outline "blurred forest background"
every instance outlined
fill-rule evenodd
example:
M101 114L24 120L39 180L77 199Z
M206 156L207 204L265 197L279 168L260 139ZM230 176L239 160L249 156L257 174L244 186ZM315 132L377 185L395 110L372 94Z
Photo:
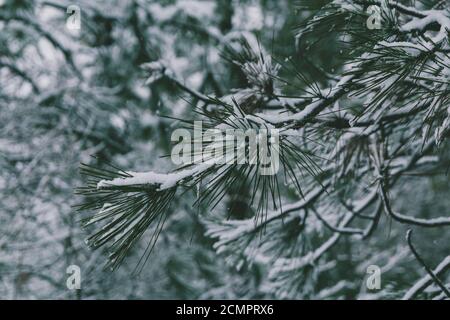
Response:
M163 59L187 86L203 93L221 97L247 85L246 75L235 65L222 56L228 42L244 37L248 41L259 42L273 58L282 61L288 57L311 79L322 85L339 73L345 60L338 37L331 33L319 39L312 35L305 39L296 38L296 28L311 12L297 11L296 0L130 0L87 1L0 0L0 299L55 299L266 298L401 298L414 283L426 274L409 249L405 237L406 227L382 215L378 227L370 238L360 242L344 236L327 254L329 259L319 264L321 271L308 270L273 281L294 283L295 293L282 292L267 276L270 263L258 262L238 268L213 247L215 240L205 234L204 216L215 217L216 211L200 213L191 203L196 196L193 191L177 198L149 261L139 275L131 274L143 252L135 247L119 269L113 272L103 269L108 254L107 249L91 251L84 242L87 232L79 226L80 215L72 208L82 200L74 194L74 188L83 184L79 171L79 163L95 163L92 154L128 170L139 171L152 170L167 171L173 168L162 156L170 153L170 135L177 124L161 115L187 119L194 118L192 107L198 100L164 77L148 80L148 73L142 68L143 64ZM424 177L411 174L396 194L396 205L400 211L417 210L425 217L448 214L450 203L448 174L431 174ZM434 268L449 254L450 235L448 229L418 228L414 236L416 245L426 262ZM382 271L382 289L369 292L365 286L367 265L379 265ZM78 265L81 269L81 290L70 291L66 286L68 265ZM72 31L66 27L67 9L71 4L81 7L81 29ZM296 74L281 67L280 74L287 82L295 82ZM320 242L324 231L320 231L309 242ZM245 207L248 195L242 195L241 212ZM295 89L289 87L285 94L294 94ZM145 247L145 238L139 246Z

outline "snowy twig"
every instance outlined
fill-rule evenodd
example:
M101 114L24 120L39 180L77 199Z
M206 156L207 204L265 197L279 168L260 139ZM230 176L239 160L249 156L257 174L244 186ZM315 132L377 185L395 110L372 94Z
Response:
M101 180L97 185L98 189L111 189L123 187L140 186L156 186L160 190L172 188L186 179L190 179L201 174L212 167L215 164L209 163L203 163L193 167L193 168L171 173L163 174L152 172L127 172L131 177L116 178L112 180Z
M430 276L433 280L441 289L446 295L449 299L450 297L450 292L448 289L441 281L433 271L429 268L425 262L420 256L414 247L412 243L412 239L411 238L412 234L412 230L410 228L407 232L406 238L408 242L408 244L412 252L416 258L425 269Z
M403 297L402 299L404 300L408 300L413 299L421 292L427 288L427 287L433 283L433 278L429 275L431 274L427 274L417 282L414 286L409 289ZM450 269L450 256L447 256L433 271L433 275L434 273L437 277L438 276L443 273L447 270Z
M430 219L425 219L407 216L394 212L392 209L389 198L387 192L386 187L384 181L379 183L381 197L383 201L385 209L387 214L395 220L406 224L415 225L425 227L435 227L450 226L450 217L441 217Z

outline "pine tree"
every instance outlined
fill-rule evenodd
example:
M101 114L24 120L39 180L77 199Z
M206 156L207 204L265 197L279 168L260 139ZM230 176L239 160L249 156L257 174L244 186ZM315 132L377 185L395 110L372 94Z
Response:
M433 172L445 172L448 166L447 141L450 117L450 60L449 53L450 11L446 1L400 1L302 1L297 9L311 16L295 28L295 35L304 57L311 56L315 46L324 46L330 35L340 49L339 64L331 73L316 65L324 79L314 79L298 65L295 57L281 58L272 57L258 40L249 34L238 40L215 31L214 36L223 47L223 57L240 70L246 80L245 86L221 95L204 93L188 85L177 75L176 68L159 59L146 65L152 81L161 78L173 83L192 97L191 106L210 128L259 126L279 129L283 138L279 150L284 173L267 179L249 166L191 165L168 173L158 172L134 173L111 167L101 168L82 166L82 173L90 177L89 184L79 192L92 200L82 205L79 209L98 211L86 223L106 222L88 239L95 248L108 243L111 250L109 265L116 267L122 262L128 251L147 229L152 229L152 238L142 261L146 260L158 236L164 232L164 221L170 216L172 200L188 190L199 190L195 205L207 212L213 209L224 212L212 216L199 212L207 236L216 240L214 246L219 254L227 257L227 261L238 269L261 265L267 273L262 286L267 293L283 298L322 297L340 295L342 290L353 296L358 296L358 288L342 280L329 288L323 285L333 262L331 251L347 238L354 242L367 240L380 227L383 217L391 227L445 228L450 225L449 215L423 217L420 210L400 212L396 205L403 192L417 192L408 177L414 175L427 177ZM250 189L249 209L253 217L245 219L227 218L227 208L218 205L228 196L227 189L243 190ZM444 260L434 273L428 266L429 278L420 281L420 288L408 292L405 297L412 297L429 285L434 285L437 298L449 298L447 289L437 274L449 264ZM379 27L369 28L370 19L378 19ZM283 75L279 68L295 77ZM410 248L415 248L408 237Z
M448 0L321 0L281 1L163 0L77 1L82 13L82 29L78 32L65 29L66 3L36 0L18 1L0 1L0 99L0 282L0 296L11 298L269 298L448 299L450 278L448 192L450 100L450 5ZM263 175L251 165L190 164L175 167L166 155L171 154L170 135L177 127L193 131L194 121L203 121L204 129L276 129L280 134L280 169L277 175ZM74 263L83 268L83 291L70 292L64 287L67 266ZM367 273L373 265L381 267L382 289L372 290L366 286ZM101 272L103 262L115 272ZM201 145L203 151L212 145L208 140ZM80 161L82 177L74 173ZM235 149L251 149L246 143ZM75 196L71 187L79 185Z

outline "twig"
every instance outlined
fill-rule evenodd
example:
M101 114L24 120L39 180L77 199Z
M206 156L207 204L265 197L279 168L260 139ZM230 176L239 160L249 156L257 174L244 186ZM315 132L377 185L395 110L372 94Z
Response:
M426 219L411 217L400 214L393 211L387 194L386 187L384 182L380 182L380 192L382 200L383 200L385 209L387 214L395 220L402 223L420 226L425 227L435 227L450 226L450 218L444 217L440 217L432 219Z
M335 232L343 234L357 234L362 235L364 234L364 230L359 229L355 228L338 227L334 226L328 222L325 218L321 216L317 210L312 206L311 208L313 212L316 216L326 227Z
M415 257L424 268L437 285L438 285L448 298L450 298L450 292L442 282L433 271L429 268L425 262L420 256L414 247L412 243L411 237L412 235L412 230L410 229L407 231L406 238L409 246L411 250Z

